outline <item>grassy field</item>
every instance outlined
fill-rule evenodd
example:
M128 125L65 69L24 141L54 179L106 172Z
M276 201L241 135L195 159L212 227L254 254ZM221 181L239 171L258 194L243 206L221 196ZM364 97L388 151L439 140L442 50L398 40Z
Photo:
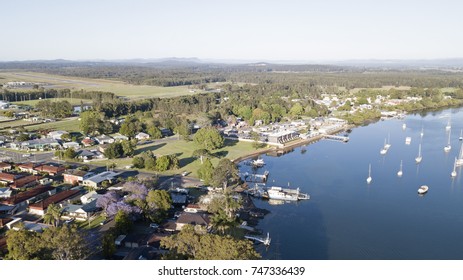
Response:
M3 129L8 128L12 128L29 124L31 124L31 122L23 120L13 120L15 121L1 122L0 123L0 130Z
M187 142L183 140L176 141L172 141L167 143L154 143L137 147L136 155L148 150L152 151L157 155L165 155L176 154L180 161L180 169L169 171L161 173L170 175L175 174L179 174L185 171L190 172L192 176L196 176L196 173L200 166L200 161L192 156L193 151L200 148L193 142ZM215 151L214 152L215 157L211 159L213 165L217 165L220 159L225 157L232 160L241 156L257 151L252 147L252 143L227 140L225 142L225 147ZM91 164L101 165L103 166L109 163L113 163L117 164L117 168L124 168L132 164L132 159L112 159L114 160L95 161ZM142 171L150 172L147 169Z
M53 102L62 101L67 101L72 105L80 105L82 101L85 104L91 104L92 101L88 99L66 98L49 98L51 99L46 99ZM41 100L29 100L25 101L11 102L12 104L21 105L35 106L38 102L43 101Z
M77 118L73 118L75 119L58 121L55 122L43 123L35 125L28 126L25 128L29 131L37 130L42 129L63 130L69 132L80 132L80 128L79 127L80 122Z
M82 89L87 90L109 91L121 96L133 99L137 99L155 97L170 97L197 94L199 91L192 92L187 86L169 87L164 87L140 85L133 85L119 81L112 80L71 77L30 72L0 72L1 82L18 81L42 83L47 84L47 87L60 88L68 88L76 90Z

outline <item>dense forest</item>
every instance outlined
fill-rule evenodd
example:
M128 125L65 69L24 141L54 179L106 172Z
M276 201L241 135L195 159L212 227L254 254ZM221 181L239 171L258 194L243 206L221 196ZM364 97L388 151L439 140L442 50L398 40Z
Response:
M392 69L388 67L355 67L328 65L292 65L261 63L243 64L219 64L167 62L161 63L123 63L55 61L53 62L8 62L0 63L0 69L10 70L12 69L33 71L70 76L93 78L115 79L137 85L173 86L186 85L197 85L218 82L248 83L257 84L276 84L284 86L302 87L325 86L344 87L348 89L357 88L366 88L386 86L435 87L463 87L463 73L456 68L451 71L435 69L427 70L402 68Z

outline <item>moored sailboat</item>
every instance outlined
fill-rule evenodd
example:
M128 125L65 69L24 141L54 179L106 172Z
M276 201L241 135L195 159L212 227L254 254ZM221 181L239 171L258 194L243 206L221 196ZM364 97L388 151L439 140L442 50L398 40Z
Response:
M418 155L415 159L416 163L420 163L422 161L421 148L421 142L419 145L419 150Z
M444 147L444 151L447 152L449 152L451 149L450 141L451 135L451 130L449 130L448 137L448 142L446 146Z
M455 158L453 171L451 173L451 177L456 177L457 175L456 168L457 158Z
M397 176L400 177L403 175L402 164L402 159L400 163L400 168L398 172L397 171Z
M368 184L370 184L372 180L371 173L371 164L369 164L369 174L367 179L366 180Z

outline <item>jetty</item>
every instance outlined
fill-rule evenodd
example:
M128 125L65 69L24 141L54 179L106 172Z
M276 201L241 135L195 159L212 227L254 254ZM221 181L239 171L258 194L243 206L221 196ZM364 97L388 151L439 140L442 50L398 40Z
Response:
M270 237L268 232L266 238L261 237L263 236L249 235L248 235L243 236L247 239L251 240L255 242L259 242L264 244L265 246L269 246L271 242L271 238Z
M269 175L269 171L265 171L264 174L250 174L247 172L243 174L242 175L243 178L245 182L260 183L265 183L267 180Z
M328 134L324 134L323 137L325 139L337 141L347 142L349 141L349 137L345 136L333 135Z

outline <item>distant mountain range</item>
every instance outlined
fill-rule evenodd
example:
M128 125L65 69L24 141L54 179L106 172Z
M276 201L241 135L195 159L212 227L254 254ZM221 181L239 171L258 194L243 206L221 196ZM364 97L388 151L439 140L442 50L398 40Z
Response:
M35 65L39 64L50 65L72 66L113 65L155 66L166 67L174 67L191 66L209 64L228 65L226 64L239 65L259 66L280 65L321 65L344 66L356 67L379 68L459 68L463 68L463 58L429 59L364 59L342 60L266 60L268 61L246 60L216 59L202 59L194 57L169 57L165 58L152 58L116 59L112 60L102 59L76 60L57 59L55 60L37 60L15 61L6 61L0 62L0 65Z

